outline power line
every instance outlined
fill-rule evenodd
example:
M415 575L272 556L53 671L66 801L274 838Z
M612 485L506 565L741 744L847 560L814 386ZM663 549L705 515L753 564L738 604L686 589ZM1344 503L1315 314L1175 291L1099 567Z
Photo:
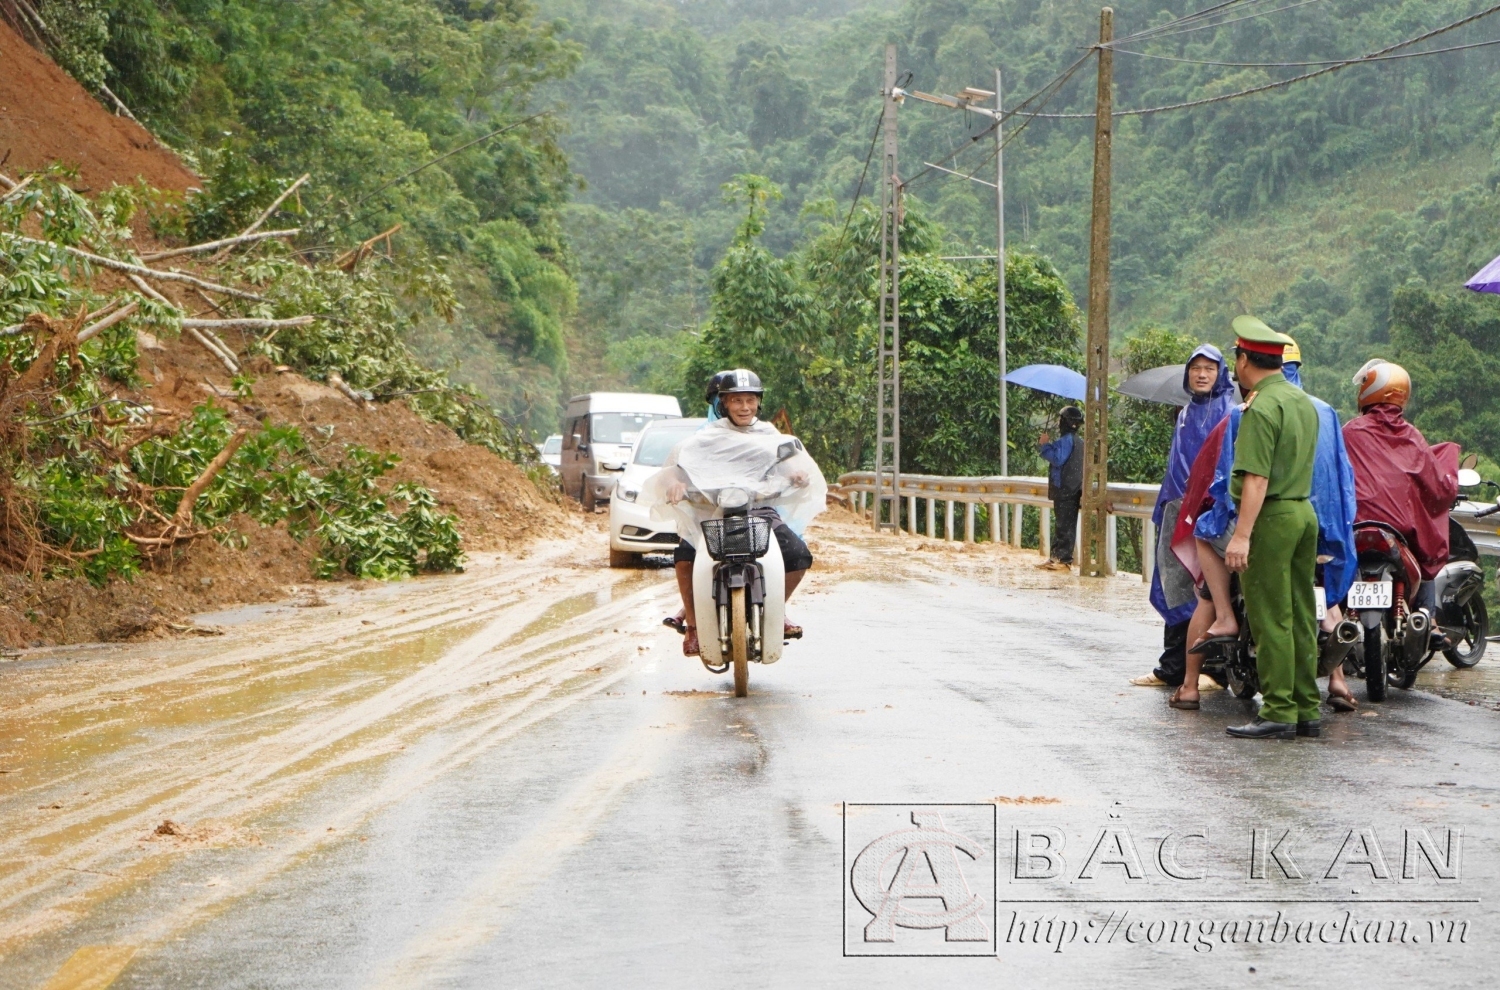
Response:
M1117 53L1162 60L1186 63L1230 67L1259 68L1288 67L1303 67L1327 65L1347 65L1357 61L1368 62L1401 59L1449 53L1500 44L1500 39L1486 41L1426 51L1383 55L1374 55L1350 59L1291 62L1233 62L1197 59L1140 52L1116 48Z
M1244 15L1240 17L1204 24L1197 24L1174 31L1167 31L1144 35L1145 39L1154 40L1211 28L1216 28L1246 20L1261 17L1307 5L1319 0L1300 0L1297 2L1269 10ZM1124 40L1142 40L1142 36L1138 35L1128 39L1118 39L1105 47L1117 48Z
M1238 5L1253 6L1270 0L1225 0L1225 1L1155 26L1146 28L1128 35L1122 36L1109 43L1111 47L1123 43L1160 35L1172 28L1197 21Z
M883 117L883 112L877 119L876 124L871 136L860 178L837 244L834 253L835 258L842 248L854 211L861 196L870 163L872 159L876 141L880 133Z
M1114 117L1137 116L1209 105L1288 86L1292 84L1332 73L1350 65L1379 60L1383 56L1402 48L1424 41L1500 11L1500 3L1444 26L1360 57L1339 62L1323 68L1286 79L1218 96L1166 105L1113 112ZM1026 116L1050 119L1092 119L1095 115L1091 113L1053 114L1034 113ZM1439 54L1439 51L1412 53L1410 57Z

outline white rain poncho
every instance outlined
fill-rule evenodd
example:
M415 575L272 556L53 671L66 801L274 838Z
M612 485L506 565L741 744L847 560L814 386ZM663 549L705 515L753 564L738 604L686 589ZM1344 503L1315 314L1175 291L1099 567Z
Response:
M793 531L799 533L825 508L827 485L816 462L795 438L780 433L773 425L759 420L746 428L735 427L728 418L713 421L680 443L669 455L661 469L643 482L637 504L649 509L654 519L676 521L678 534L702 551L701 520L720 516L715 500L719 490L738 487L750 494L753 506L774 506ZM673 504L668 498L671 487L678 482L705 497L684 498ZM795 454L778 461L784 444L796 444Z

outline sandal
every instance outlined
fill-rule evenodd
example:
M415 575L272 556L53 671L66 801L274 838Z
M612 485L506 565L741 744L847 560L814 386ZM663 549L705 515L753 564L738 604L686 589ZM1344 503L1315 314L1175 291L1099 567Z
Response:
M685 635L687 627L683 618L675 615L666 617L662 621L663 625L676 631L680 634Z
M784 640L801 639L803 635L803 628L792 623L788 620L784 620Z
M1175 709L1184 710L1199 710L1200 706L1200 700L1184 700L1179 698L1180 688L1171 693L1168 699L1169 706Z
M682 647L684 656L692 657L700 655L700 646L698 638L696 626L689 625L685 627L684 638Z
M1351 694L1340 694L1330 693L1328 697L1328 702L1330 706L1334 711L1346 713L1353 712L1358 709L1358 703Z

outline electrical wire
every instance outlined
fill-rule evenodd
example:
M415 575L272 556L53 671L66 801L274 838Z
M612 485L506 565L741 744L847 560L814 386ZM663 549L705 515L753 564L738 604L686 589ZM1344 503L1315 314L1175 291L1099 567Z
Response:
M1471 15L1418 36L1359 57L1336 63L1320 69L1278 81L1218 96L1166 105L1113 112L1114 117L1138 116L1210 105L1283 87L1331 73L1351 65L1380 60L1379 57L1450 31L1500 11L1500 3ZM1050 119L1092 119L1096 115L1092 113L1058 114L1034 113L1026 116ZM1412 53L1411 58L1440 52L1428 52Z
M841 250L851 222L853 213L861 196L877 139L881 131L884 116L882 107L882 113L877 119L875 127L872 133L860 178L836 247L833 253L836 258Z
M1143 39L1160 35L1172 28L1191 23L1224 11L1228 8L1243 5L1249 7L1271 0L1225 0L1225 1L1166 22L1114 39L1110 45Z
M1319 0L1299 0L1299 2L1226 20L1216 21L1206 24L1197 24L1174 31L1160 32L1148 35L1143 39L1140 35L1117 39L1098 47L1115 48L1126 40L1155 40L1161 38L1175 36L1201 30L1220 27L1246 20L1260 17L1308 5Z
M1426 51L1383 55L1375 55L1349 59L1294 62L1233 62L1197 59L1140 52L1117 48L1113 49L1116 53L1155 59L1186 63L1230 67L1255 68L1302 67L1351 64L1356 61L1367 62L1401 59L1449 53L1500 44L1500 39L1486 41Z

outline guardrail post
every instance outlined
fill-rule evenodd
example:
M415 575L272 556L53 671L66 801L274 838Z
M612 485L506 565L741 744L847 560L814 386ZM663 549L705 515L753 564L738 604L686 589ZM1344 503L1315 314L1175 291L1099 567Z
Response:
M1041 556L1051 558L1051 519L1052 511L1050 507L1044 506L1039 508L1040 514L1040 535L1039 544Z
M925 499L926 505L925 517L926 531L926 536L930 539L935 537L936 530L935 525L935 501L930 495Z
M1150 517L1146 517L1142 522L1142 564L1141 568L1143 583L1151 584L1155 565L1155 558L1157 546L1157 538L1156 526Z
M1023 518L1024 506L1018 503L1013 506L1011 515L1012 545L1019 550L1022 546L1023 536Z
M1118 516L1111 513L1107 516L1106 531L1106 558L1108 562L1109 571L1112 575L1117 571L1118 555Z
M996 543L1002 542L1004 531L1003 511L1001 503L988 503L990 528L990 541Z
M965 505L965 542L970 543L976 542L976 515L977 503L970 501L964 503Z
M907 497L908 506L907 517L907 526L909 535L915 536L918 530L917 507L917 501L916 496L912 495Z
M950 498L945 501L944 520L944 537L945 541L949 541L953 540L954 515L954 501Z

